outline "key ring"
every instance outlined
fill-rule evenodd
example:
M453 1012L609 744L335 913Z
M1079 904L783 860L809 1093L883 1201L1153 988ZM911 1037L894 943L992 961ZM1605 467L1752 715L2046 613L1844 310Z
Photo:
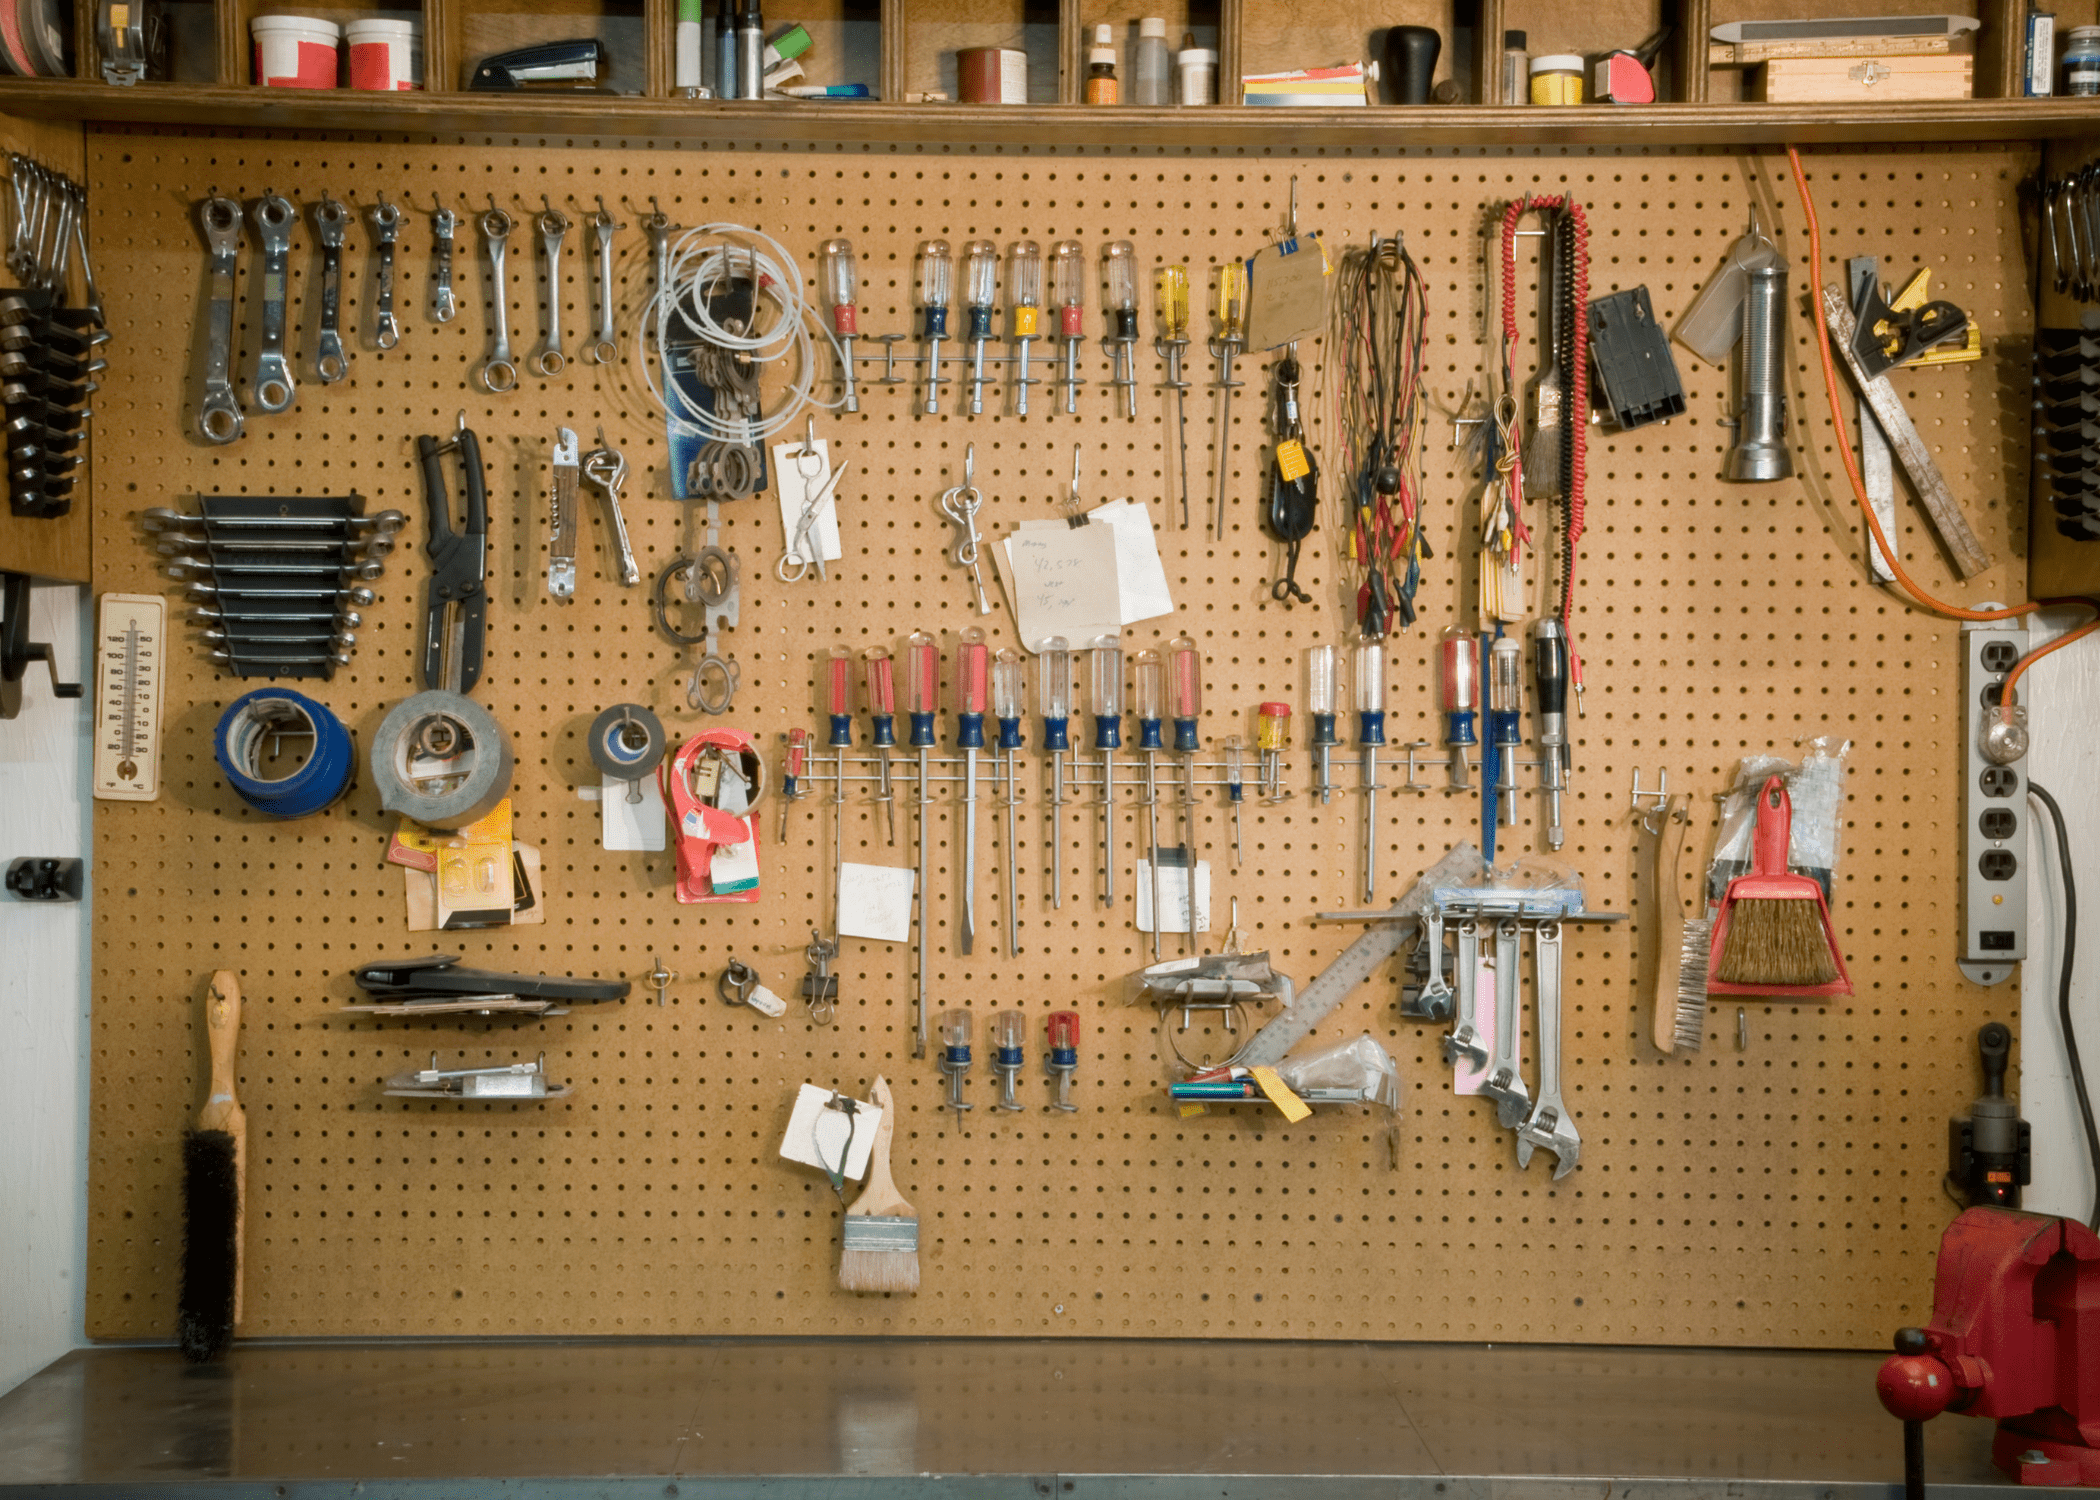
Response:
M749 1004L751 995L759 985L759 977L754 969L740 960L732 959L718 977L717 986L719 995L724 1001L735 1004Z

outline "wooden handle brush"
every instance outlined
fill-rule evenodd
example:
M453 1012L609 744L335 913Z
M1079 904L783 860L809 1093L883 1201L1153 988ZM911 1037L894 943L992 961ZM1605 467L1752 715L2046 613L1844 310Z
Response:
M860 1292L916 1292L919 1286L917 1210L899 1192L891 1176L890 1157L896 1107L887 1081L879 1076L870 1089L870 1100L883 1111L881 1122L876 1132L863 1191L847 1211L843 1223L843 1242L839 1278L842 1289Z
M242 1003L237 977L227 970L213 974L204 1009L211 1070L209 1092L194 1129L184 1141L184 1263L178 1315L178 1338L186 1358L202 1362L224 1352L243 1313L241 1253L245 1206L246 1118L236 1096L237 1055Z
M1665 812L1666 827L1657 848L1655 895L1658 916L1656 944L1658 955L1654 989L1653 1041L1657 1049L1667 1054L1680 1050L1698 1051L1703 1043L1711 923L1706 916L1687 917L1681 891L1682 857L1690 820L1688 798L1672 798Z

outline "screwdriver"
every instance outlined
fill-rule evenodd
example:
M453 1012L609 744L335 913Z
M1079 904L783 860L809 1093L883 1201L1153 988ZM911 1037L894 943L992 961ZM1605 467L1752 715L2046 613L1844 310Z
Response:
M1469 747L1477 744L1476 717L1479 700L1478 640L1462 626L1453 625L1444 632L1440 644L1440 689L1445 722L1445 742L1450 748L1450 788L1464 790L1470 783Z
M1019 240L1010 247L1007 290L1012 340L1018 348L1017 369L1013 380L1017 415L1028 415L1028 389L1036 382L1029 375L1030 344L1039 333L1039 312L1042 304L1043 266L1039 246L1033 240Z
M1225 533L1226 494L1228 478L1228 457L1231 446L1231 392L1242 383L1233 378L1233 362L1243 346L1245 333L1245 271L1242 263L1234 259L1216 267L1215 294L1216 336L1209 342L1212 355L1219 361L1218 388L1221 392L1220 413L1215 452L1218 484L1213 529L1214 539L1222 540Z
M918 922L918 986L915 1019L915 1057L923 1057L926 1043L926 999L929 913L926 893L929 881L930 750L935 744L935 720L938 710L938 648L934 637L923 631L913 631L906 644L906 711L910 720L909 744L918 751L918 876L915 892Z
M1077 1106L1070 1101L1071 1083L1078 1064L1077 1050L1080 1022L1077 1011L1064 1010L1050 1013L1046 1020L1047 1047L1046 1068L1057 1080L1057 1097L1046 1109L1062 1112L1076 1112Z
M1059 336L1063 344L1064 372L1061 382L1065 390L1065 412L1076 413L1076 388L1083 382L1078 372L1078 351L1084 339L1083 326L1084 294L1088 270L1082 245L1078 241L1066 240L1053 245L1051 269L1051 293L1059 305Z
M1244 740L1236 733L1225 740L1226 785L1234 822L1234 866L1237 870L1243 864L1242 808L1244 796Z
M784 843L788 835L789 815L793 804L804 796L800 784L806 769L809 735L807 729L795 728L788 731L779 828L779 839Z
M820 249L823 294L831 309L833 329L840 342L843 364L842 377L844 408L849 414L860 410L853 349L854 340L857 335L857 260L851 241L843 237L826 241Z
M1050 803L1052 907L1061 909L1062 842L1061 837L1061 810L1065 802L1062 785L1063 752L1069 748L1068 730L1073 682L1073 663L1065 637L1050 637L1039 650L1038 685L1039 709L1043 725L1043 748L1049 752L1052 781Z
M1198 724L1201 714L1201 657L1199 648L1190 636L1174 638L1168 649L1169 677L1174 725L1174 750L1182 755L1183 783L1182 807L1185 824L1185 843L1189 918L1184 928L1186 952L1195 951L1195 882L1197 870L1195 827L1195 757L1200 748Z
M1121 710L1123 679L1123 656L1118 635L1106 634L1096 638L1091 650L1091 705L1095 720L1095 746L1102 758L1102 807L1104 870L1103 905L1113 905L1115 856L1114 751L1121 743Z
M972 415L981 414L983 409L981 396L984 378L984 353L987 340L991 337L993 304L996 290L997 246L990 240L973 240L964 247L965 298L968 317L968 335L972 342L972 382L970 408Z
M878 751L879 775L877 800L885 806L888 844L895 845L895 800L892 781L891 748L896 745L894 664L888 649L878 645L866 648L863 653L864 693L872 724L872 744Z
M1124 390L1126 417L1136 418L1134 352L1138 320L1134 245L1126 239L1107 244L1103 253L1104 280L1106 285L1106 305L1104 309L1104 342L1112 348L1112 384Z
M954 268L951 249L946 240L932 240L922 246L920 288L923 313L923 335L929 347L925 413L938 413L938 386L943 383L939 372L940 346L947 335L950 306L952 301Z
M1008 1009L997 1012L992 1023L993 1070L999 1081L1000 1096L992 1108L1009 1112L1019 1112L1024 1108L1015 1097L1016 1081L1025 1061L1026 1021L1021 1011Z
M1365 640L1357 648L1355 668L1355 697L1358 720L1361 761L1361 783L1365 798L1365 903L1375 900L1378 866L1378 823L1377 819L1378 773L1378 750L1385 742L1385 662L1381 641Z
M976 880L977 751L984 746L983 728L987 701L988 652L982 627L964 628L956 655L954 689L958 744L964 755L964 864L960 951L967 956L974 951L974 900Z
M1563 847L1562 795L1568 783L1570 753L1567 735L1566 702L1569 673L1569 653L1565 627L1559 619L1547 616L1535 621L1533 632L1535 693L1540 724L1538 736L1541 782L1549 803L1547 843L1555 851Z
M1157 806L1156 758L1163 747L1162 733L1164 685L1163 663L1157 650L1147 649L1137 652L1132 661L1135 705L1140 731L1139 747L1144 753L1146 783L1153 956L1156 963L1160 957L1160 934L1165 921L1161 900Z
M1257 747L1261 755L1261 782L1264 802L1273 804L1288 800L1292 793L1282 785L1282 757L1291 747L1290 722L1292 711L1287 703L1271 701L1260 704L1258 715Z
M1183 358L1189 343L1189 287L1187 267L1179 264L1161 266L1156 274L1156 295L1159 332L1154 347L1166 363L1165 387L1174 392L1179 452L1181 529L1187 530L1190 524L1190 504L1185 399L1189 384L1183 373Z
M1497 756L1496 784L1502 824L1515 824L1516 752L1521 744L1521 724L1522 650L1516 636L1498 635L1491 644L1488 685L1488 721L1491 740Z
M851 647L836 645L831 647L826 665L827 708L829 723L828 746L834 750L834 859L833 863L834 939L838 938L837 894L842 871L844 788L844 750L853 744L852 716L853 662Z
M1020 896L1017 880L1016 808L1020 800L1013 752L1023 746L1020 723L1026 705L1025 660L1013 648L1001 648L993 658L990 674L992 711L998 725L997 749L1000 755L1005 788L1006 884L1008 899L1009 956L1020 954L1017 913Z
M1335 647L1322 644L1307 649L1307 708L1313 725L1309 742L1315 752L1317 790L1322 805L1331 802L1330 758L1332 749L1337 743L1337 715L1338 669Z

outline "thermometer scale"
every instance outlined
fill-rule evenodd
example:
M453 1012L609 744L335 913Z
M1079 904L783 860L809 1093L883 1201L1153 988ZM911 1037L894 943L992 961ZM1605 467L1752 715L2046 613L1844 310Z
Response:
M105 800L152 801L158 796L163 677L161 652L167 604L161 595L104 594L99 605L97 640L98 673L94 751L94 798Z

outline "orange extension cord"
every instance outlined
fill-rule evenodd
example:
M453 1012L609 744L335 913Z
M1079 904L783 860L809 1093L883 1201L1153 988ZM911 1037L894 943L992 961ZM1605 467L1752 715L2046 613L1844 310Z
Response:
M1864 518L1897 582L1919 605L1958 620L1981 621L2015 618L2046 607L2076 605L2093 611L2094 618L2021 658L2007 676L2002 696L2008 714L2015 703L2016 682L2034 662L2100 629L2100 600L2082 596L2053 597L1990 610L1972 610L1934 599L1908 576L1872 508L1849 441L1839 399L1838 384L1829 343L1830 334L1822 316L1823 303L1822 258L1819 223L1798 151L1790 145L1787 151L1808 226L1811 312L1818 333L1817 344L1839 452Z

